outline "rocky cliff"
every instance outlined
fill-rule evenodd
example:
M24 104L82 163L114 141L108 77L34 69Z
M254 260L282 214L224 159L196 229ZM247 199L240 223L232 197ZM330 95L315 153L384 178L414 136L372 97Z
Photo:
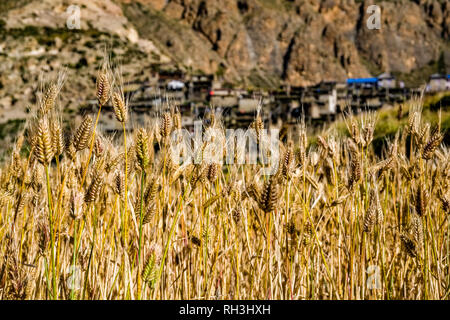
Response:
M124 1L124 13L134 24L142 37L151 39L174 60L185 67L210 73L222 74L231 79L238 79L248 83L272 84L284 80L296 85L309 85L325 80L364 76L384 71L403 73L420 72L424 68L432 69L439 59L447 62L447 69L450 69L449 35L450 31L450 2L434 0L401 1L309 0L197 0L143 1ZM370 4L378 4L381 9L381 30L369 30L365 24L370 15L365 11Z

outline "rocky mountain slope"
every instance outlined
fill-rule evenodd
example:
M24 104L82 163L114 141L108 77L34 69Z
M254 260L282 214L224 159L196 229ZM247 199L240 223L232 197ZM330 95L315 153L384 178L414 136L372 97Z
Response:
M407 73L425 68L442 59L450 66L449 36L450 32L450 2L434 0L401 1L305 0L214 0L132 1L126 0L123 12L134 24L141 35L153 41L173 59L183 66L211 73L217 73L252 83L270 84L285 80L298 85L309 85L325 80L364 76L384 71ZM365 25L369 16L366 12L367 6L375 3L381 6L381 30L369 30Z
M376 1L381 8L381 30L370 30L366 28L367 6L376 2L369 0L175 0L3 0L0 4L0 122L26 116L26 107L36 101L42 78L52 78L62 67L66 67L67 82L61 97L62 107L68 110L77 108L81 101L93 93L95 75L106 53L121 65L125 81L147 79L153 68L180 68L188 72L212 73L227 82L242 86L273 86L285 82L295 85L308 85L326 80L375 75L383 71L390 71L411 80L424 81L429 74L441 70L450 72L450 2L441 0L416 0ZM80 30L69 30L66 25L69 14L67 8L74 4L80 7Z

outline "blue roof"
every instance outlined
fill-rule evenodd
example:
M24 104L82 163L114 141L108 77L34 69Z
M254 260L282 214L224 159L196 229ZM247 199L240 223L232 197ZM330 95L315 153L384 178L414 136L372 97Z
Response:
M347 79L347 84L358 83L376 83L378 80L378 78L374 77L372 78L351 78Z

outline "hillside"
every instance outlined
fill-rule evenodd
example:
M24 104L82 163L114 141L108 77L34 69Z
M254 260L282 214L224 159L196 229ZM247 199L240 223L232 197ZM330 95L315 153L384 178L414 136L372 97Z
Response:
M325 80L375 75L382 71L390 71L408 82L421 83L432 73L437 71L450 72L449 28L450 24L450 4L441 0L393 1L376 2L382 7L382 30L368 30L365 26L366 18L365 9L372 1L334 0L211 0L207 1L195 0L79 0L75 1L57 0L5 0L0 5L0 122L25 117L28 107L36 101L42 80L53 78L65 66L68 84L61 96L61 107L65 110L75 110L92 92L95 76L105 54L109 54L114 62L120 64L125 81L146 81L151 71L161 68L179 68L185 71L214 74L226 82L245 87L252 86L272 87L285 81L295 85L309 85ZM66 27L67 7L74 4L81 8L81 30L71 30Z
M377 2L382 8L380 30L369 30L366 26L367 15L364 9L374 1L330 0L297 0L293 1L279 0L250 0L228 1L175 0L171 1L125 1L124 13L135 25L141 35L153 41L179 64L185 67L210 73L222 74L234 80L238 79L251 84L272 85L284 80L296 85L309 85L329 79L343 80L348 77L362 77L388 70L397 74L426 71L435 68L450 69L450 52L448 48L450 17L450 4L444 1L385 1ZM436 65L440 58L442 65Z

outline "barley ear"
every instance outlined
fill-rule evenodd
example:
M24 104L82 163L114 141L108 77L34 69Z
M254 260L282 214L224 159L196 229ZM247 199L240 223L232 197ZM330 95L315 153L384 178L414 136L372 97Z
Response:
M40 163L44 165L48 165L53 157L54 153L51 136L47 120L45 119L41 119L38 124L37 129L35 136L34 143L35 143L34 148L35 153L36 157Z
M148 139L148 135L145 129L141 128L138 132L137 136L136 151L136 155L138 162L139 165L142 170L145 170L149 162L149 154Z
M97 90L96 94L98 102L101 106L105 105L109 99L110 85L109 79L108 78L106 74L102 72L98 77L96 82Z
M88 146L91 134L92 128L92 124L93 122L91 117L87 116L86 115L83 119L74 136L73 143L74 148L75 147L76 151L80 151L86 149Z
M112 97L114 113L116 118L118 122L123 123L127 121L128 113L128 108L122 97L119 93L115 92Z

